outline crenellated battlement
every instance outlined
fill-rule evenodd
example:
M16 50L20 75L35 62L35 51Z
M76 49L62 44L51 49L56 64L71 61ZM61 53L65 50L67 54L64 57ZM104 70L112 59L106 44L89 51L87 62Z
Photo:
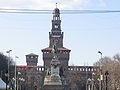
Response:
M17 67L17 71L24 71L28 69L34 69L38 71L44 71L44 69L45 71L44 66L15 66Z
M99 67L89 66L68 66L68 71L72 71L85 72L94 72L99 71Z
M93 66L68 66L68 71L72 71L85 72L94 72L99 71L99 67ZM32 69L36 69L38 71L45 71L45 70L44 66L17 66L17 70L20 71L18 70L22 71L20 70Z

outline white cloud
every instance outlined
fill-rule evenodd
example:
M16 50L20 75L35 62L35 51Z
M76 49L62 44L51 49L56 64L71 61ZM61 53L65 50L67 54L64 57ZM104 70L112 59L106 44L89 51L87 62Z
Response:
M22 8L37 9L51 9L55 8L55 3L58 3L58 7L61 9L69 9L78 8L79 9L88 4L88 0L0 0L0 7L4 7L17 8Z

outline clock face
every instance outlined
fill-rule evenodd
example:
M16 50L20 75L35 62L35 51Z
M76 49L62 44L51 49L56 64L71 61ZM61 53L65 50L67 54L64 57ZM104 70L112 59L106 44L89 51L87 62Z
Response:
M60 41L57 39L55 39L53 40L54 44L56 44Z

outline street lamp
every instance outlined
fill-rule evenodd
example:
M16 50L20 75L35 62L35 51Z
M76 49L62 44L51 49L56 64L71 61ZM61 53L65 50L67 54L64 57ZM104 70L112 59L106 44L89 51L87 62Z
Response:
M24 89L24 85L25 79L21 77L19 78L18 79L18 83L19 81L18 85L18 89L16 90L23 90Z
M99 66L100 66L100 83L99 90L102 90L102 83L103 77L102 73L101 60ZM102 61L102 52L100 51L97 52L101 55L101 59Z
M106 90L108 90L108 84L107 86L108 79L108 75L109 75L108 71L105 72L106 82Z
M87 84L87 90L91 90L92 80L89 78L88 77Z
M13 50L9 50L5 52L8 53L9 60L8 61L8 71L7 69L8 73L7 76L8 74L8 81L7 79L9 85L9 69L10 57L10 52ZM6 85L6 90L7 90L7 83Z
M20 57L15 56L15 90L16 90L16 59Z
M102 58L102 52L100 51L97 52L101 55L101 60Z
M95 83L95 73L93 71L92 76L92 90L95 90L95 86L96 88Z
M17 72L17 90L18 90L18 86L19 84L18 85L19 79L19 75L21 75L21 72Z

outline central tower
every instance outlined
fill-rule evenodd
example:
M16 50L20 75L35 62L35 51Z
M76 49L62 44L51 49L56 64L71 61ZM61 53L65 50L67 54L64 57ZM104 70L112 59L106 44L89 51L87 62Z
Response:
M43 55L43 59L45 68L50 68L51 64L50 66L50 63L53 57L52 50L53 45L57 45L56 46L58 49L58 54L57 52L58 59L60 62L60 70L63 72L67 70L69 58L69 54L71 50L67 49L68 48L63 47L63 34L65 33L61 32L61 25L60 14L60 10L56 7L53 11L52 27L51 32L49 32L49 47L48 47L44 49L42 49Z
M55 8L54 12L53 10L53 14L52 27L51 32L49 32L49 36L50 42L49 46L51 49L53 45L56 44L57 48L59 48L63 47L63 32L61 32L61 23L60 16L60 12L58 8Z

